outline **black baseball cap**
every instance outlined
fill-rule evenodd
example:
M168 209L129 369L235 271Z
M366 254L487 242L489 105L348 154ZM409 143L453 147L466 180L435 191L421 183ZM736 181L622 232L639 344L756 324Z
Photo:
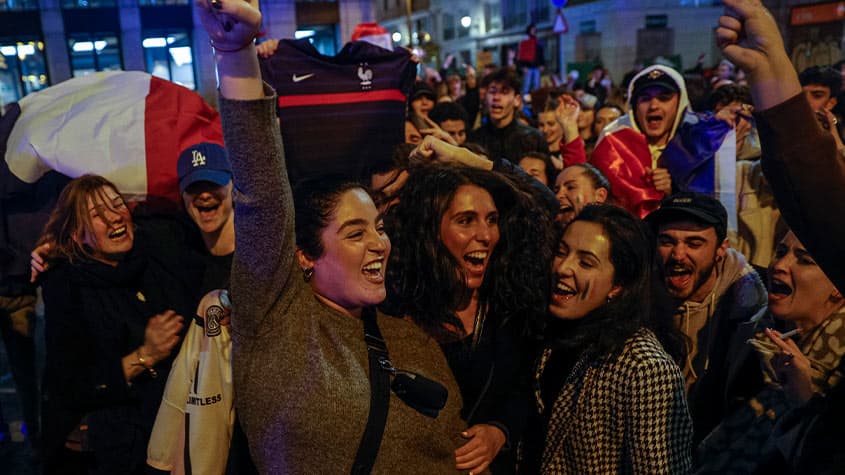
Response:
M428 97L431 101L436 101L436 95L435 91L432 86L425 82L419 82L419 81L414 84L411 95L411 102L422 97Z
M707 194L690 192L678 192L662 200L660 208L650 213L645 219L655 230L661 225L666 223L685 220L691 220L715 227L716 235L721 239L725 238L727 231L727 212L722 203Z
M637 77L633 85L631 96L633 101L647 88L656 86L668 92L676 93L680 92L680 87L675 80L667 71L667 67L658 65L649 71Z

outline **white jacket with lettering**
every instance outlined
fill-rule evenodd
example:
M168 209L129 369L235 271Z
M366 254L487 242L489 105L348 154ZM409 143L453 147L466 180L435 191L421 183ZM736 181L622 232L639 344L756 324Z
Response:
M231 362L231 342L229 329L218 324L223 315L218 291L212 291L203 298L196 313L204 318L194 319L188 330L179 353L173 364L152 433L147 452L147 462L151 467L177 475L186 473L186 466L190 467L191 473L221 475L225 472L235 417Z

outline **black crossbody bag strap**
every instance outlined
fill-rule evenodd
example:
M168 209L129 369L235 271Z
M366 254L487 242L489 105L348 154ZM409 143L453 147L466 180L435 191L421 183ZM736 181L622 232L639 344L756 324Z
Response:
M359 445L351 471L352 475L361 475L370 474L374 465L381 443L387 419L390 396L390 370L392 366L390 362L387 348L377 324L375 309L366 307L362 312L362 318L364 326L364 336L368 351L370 388L370 408L367 424Z

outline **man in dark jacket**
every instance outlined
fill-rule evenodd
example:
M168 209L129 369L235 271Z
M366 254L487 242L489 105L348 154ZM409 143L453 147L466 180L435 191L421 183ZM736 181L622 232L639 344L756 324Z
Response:
M687 394L694 425L694 444L700 442L724 416L737 395L747 391L727 381L731 368L727 356L728 346L739 326L756 314L767 304L767 292L758 275L747 262L744 256L729 247L727 237L727 212L720 202L705 194L681 192L663 200L659 209L648 215L646 219L654 230L657 237L657 249L667 291L677 302L676 323L689 340L687 360L682 368L687 382Z
M504 158L516 164L527 152L542 152L548 154L548 146L542 133L538 130L519 123L516 118L517 112L522 106L522 97L518 94L522 83L516 73L508 69L503 68L485 77L482 86L486 88L486 105L488 109L489 119L485 125L471 133L468 141L480 144L486 148L489 153L489 158L494 161Z

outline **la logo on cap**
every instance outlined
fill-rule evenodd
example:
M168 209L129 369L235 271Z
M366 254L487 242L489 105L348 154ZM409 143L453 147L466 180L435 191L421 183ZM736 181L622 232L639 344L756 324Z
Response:
M192 163L193 167L205 166L206 162L206 158L200 151L196 150L192 150Z

